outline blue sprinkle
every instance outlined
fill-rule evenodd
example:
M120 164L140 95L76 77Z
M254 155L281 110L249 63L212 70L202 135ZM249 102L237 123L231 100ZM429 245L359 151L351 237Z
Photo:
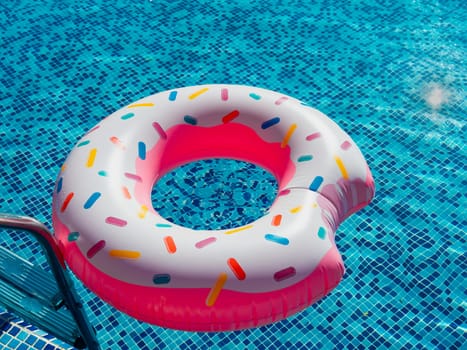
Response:
M63 177L60 177L59 181L58 179L57 188L57 193L59 193L62 189L63 181Z
M169 100L171 101L175 101L177 96L177 91L174 91L170 92L169 96Z
M80 233L78 232L70 232L68 236L68 241L71 242L78 240L78 239L80 235Z
M154 284L167 284L170 282L171 278L172 277L168 274L157 274L153 276L153 280Z
M184 121L189 124L194 125L198 124L197 123L197 121L194 117L187 115L184 117Z
M144 142L139 142L138 145L138 154L140 159L145 160L146 158L146 146Z
M84 209L88 209L92 207L96 201L100 198L101 194L100 192L95 192L90 196L84 205Z
M135 114L133 113L129 113L124 115L120 118L123 120L126 120L131 118L134 117Z
M280 122L280 118L279 117L275 117L275 118L270 119L262 123L261 127L263 128L261 129L266 129L274 125L279 123Z
M311 184L310 183L309 189L313 191L317 191L318 189L321 185L323 181L323 177L320 176L316 176Z
M304 156L300 156L298 159L298 162L303 162L312 160L314 158L310 155L302 155Z
M318 231L318 237L321 239L325 239L326 237L326 230L322 227L320 227Z
M257 94L254 93L250 93L249 96L254 99L256 100L260 100L261 98L261 96Z
M289 244L289 240L288 239L284 237L271 234L266 234L265 237L266 240L283 245L287 245Z
M77 144L77 147L81 147L86 145L90 143L90 140L85 140L87 141L79 142L81 143Z
M173 226L169 224L163 224L159 223L154 226L162 228L168 228Z

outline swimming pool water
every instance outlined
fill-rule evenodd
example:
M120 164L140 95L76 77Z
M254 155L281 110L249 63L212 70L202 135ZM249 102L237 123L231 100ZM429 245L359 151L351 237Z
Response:
M347 268L343 281L328 297L287 320L259 329L222 333L188 333L163 329L134 320L108 306L75 281L103 349L461 349L466 344L466 192L466 31L467 6L463 0L296 1L172 1L128 0L37 1L20 0L0 3L0 98L0 211L30 215L51 225L51 195L58 170L77 139L101 119L122 106L152 93L178 87L207 83L245 84L276 90L298 98L326 113L351 135L367 159L377 184L376 198L370 206L348 219L338 230L335 238ZM222 162L213 166L205 163L189 166L158 185L168 193L179 193L179 198L193 187L189 173L211 182L210 170L223 182L225 196L234 195L235 186L250 186L251 200L237 198L242 210L267 207L271 179L250 166ZM0 349L50 349L50 339L29 330L17 322L0 322ZM36 246L20 233L0 242L33 261L45 265ZM185 212L168 200L167 213L183 221ZM229 216L223 225L245 217ZM255 186L247 181L258 176L260 180ZM221 207L232 215L240 212Z

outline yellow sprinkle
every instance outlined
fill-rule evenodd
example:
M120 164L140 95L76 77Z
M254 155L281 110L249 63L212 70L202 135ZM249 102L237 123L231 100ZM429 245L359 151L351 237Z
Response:
M231 234L239 232L245 230L249 229L253 227L253 225L248 225L238 228L233 229L225 232L225 234Z
M116 258L127 259L138 259L141 255L141 253L137 251L123 250L110 250L109 253L109 255Z
M96 157L97 151L97 150L98 149L94 148L90 150L88 158L86 165L89 168L93 166Z
M63 164L60 170L62 172L64 172L66 169L67 165L65 164Z
M201 89L197 91L190 95L189 94L189 99L192 100L196 98L202 94L208 91L210 89L206 88L202 88L204 89Z
M317 208L318 206L318 204L316 202L312 204L313 209L314 208Z
M347 180L348 178L348 174L346 169L344 165L342 160L338 156L334 156L335 161L344 179Z
M206 305L210 307L214 305L224 285L227 280L227 274L224 272L220 274L219 275L214 285L211 289L206 300Z
M300 206L290 209L290 212L293 214L298 213L302 208L302 206Z
M290 139L292 135L297 127L297 125L296 124L292 124L288 130L284 138L281 143L281 148L285 148L287 146Z
M145 217L149 209L148 208L146 205L142 205L140 209L140 212L138 213L138 217L142 219Z
M154 103L140 103L136 104L133 104L128 106L128 108L146 107L153 107L154 105Z

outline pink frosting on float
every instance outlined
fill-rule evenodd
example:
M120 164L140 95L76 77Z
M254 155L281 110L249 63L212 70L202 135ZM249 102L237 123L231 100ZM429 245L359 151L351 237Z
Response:
M142 181L135 183L134 193L138 202L152 209L150 194L155 182L170 170L187 163L197 160L215 158L226 158L247 161L258 165L270 171L275 177L278 182L279 190L284 189L295 173L295 165L290 159L290 146L282 147L280 142L273 143L267 142L260 138L254 130L247 126L236 123L228 123L210 127L203 127L184 124L176 125L164 131L167 137L161 139L146 153L146 160L136 159L136 171Z

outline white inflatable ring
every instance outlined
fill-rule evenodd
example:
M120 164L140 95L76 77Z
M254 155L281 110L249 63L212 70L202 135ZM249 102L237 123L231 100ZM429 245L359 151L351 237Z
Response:
M323 114L288 96L259 88L230 85L206 85L178 89L155 94L127 106L106 118L79 141L68 157L58 177L53 200L53 218L56 238L70 268L96 294L119 309L141 320L166 327L196 331L220 331L254 327L277 321L303 309L325 295L337 285L345 271L334 241L334 233L338 225L349 215L369 203L374 194L374 184L368 167L360 151L347 134ZM171 169L191 161L214 157L232 158L256 163L272 172L279 183L279 194L265 217L246 225L223 230L193 230L168 222L152 208L151 191L155 182Z

